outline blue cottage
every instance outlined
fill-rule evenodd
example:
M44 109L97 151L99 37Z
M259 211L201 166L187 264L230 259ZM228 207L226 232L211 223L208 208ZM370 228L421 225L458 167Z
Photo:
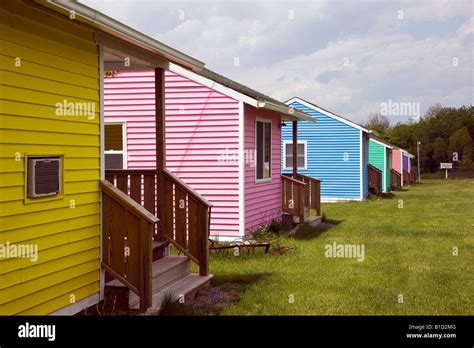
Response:
M369 130L359 125L300 98L294 97L285 103L316 118L316 123L305 121L298 123L298 148L297 152L298 173L321 180L321 202L360 201L368 197L368 166ZM292 125L288 124L282 128L282 173L291 173L293 160L292 141Z

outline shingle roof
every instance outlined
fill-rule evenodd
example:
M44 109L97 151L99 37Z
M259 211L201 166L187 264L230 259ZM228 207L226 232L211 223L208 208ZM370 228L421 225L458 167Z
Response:
M260 101L264 101L273 103L283 107L288 108L288 105L282 102L272 98L268 96L237 82L215 72L205 68L194 72L204 77L212 80L224 86L232 89L238 92Z

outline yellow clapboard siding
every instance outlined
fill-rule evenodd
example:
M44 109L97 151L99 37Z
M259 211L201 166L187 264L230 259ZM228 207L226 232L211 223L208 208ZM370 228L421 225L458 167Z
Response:
M4 40L13 42L19 45L33 48L39 51L47 52L53 55L70 60L73 62L81 62L90 66L94 67L99 65L98 56L94 56L94 53L81 49L77 49L70 46L61 41L51 40L45 37L35 36L30 35L26 32L18 28L9 27L2 22L0 22L0 30L4 35ZM15 40L10 40L11 36L15 38Z
M40 65L46 67L54 68L65 72L69 72L76 75L81 75L88 78L97 79L97 67L81 63L82 62L73 61L28 47L22 46L10 41L6 41L1 38L0 41L1 52L7 57L12 58L21 57L21 63L28 62ZM10 68L2 64L5 70ZM11 62L7 63L11 65Z
M98 180L100 174L98 169L94 170L66 170L65 173L64 181L67 182L88 181L93 180ZM24 172L10 172L0 174L0 187L17 186L24 186ZM0 209L0 214L2 212Z
M4 40L11 41L24 46L30 47L72 60L81 62L93 66L98 66L98 55L95 55L97 48L94 43L92 31L89 31L90 35L90 40L85 40L77 37L51 27L56 21L54 20L50 23L38 23L39 16L32 21L23 17L10 12L0 11L0 30L3 34ZM73 24L69 29L74 28Z
M4 289L28 281L33 280L40 275L42 276L56 272L72 267L76 265L91 261L98 260L99 255L96 249L92 249L87 251L64 257L58 262L55 260L35 265L16 271L5 274L3 280L7 280L0 283L0 289Z
M63 154L65 161L65 169L99 169L99 164L100 150L98 146L82 147L62 145L61 146L44 144L43 145L29 144L2 144L0 139L0 173L12 171L9 168L10 162L3 163L2 160L14 160L17 153L19 153L21 157L21 162L17 164L23 165L22 163L25 153L34 154Z
M23 88L13 87L15 86L0 85L0 93L3 99L25 103L37 104L50 107L54 107L53 112L48 116L57 116L55 112L55 106L58 103L63 103L64 99L72 103L96 102L95 109L95 118L89 118L86 116L61 116L67 119L75 120L94 120L98 123L100 119L98 116L100 112L98 100L99 100L99 91L96 98L89 100L85 98L77 96L77 97L58 94L53 94L31 90L27 90Z
M79 193L93 192L97 191L98 182L98 176L96 180L85 181L77 182L79 181L71 182L65 182L64 187L64 197L56 199L55 202L60 200L64 202L63 206L69 206L69 200L74 198L69 196ZM5 187L0 187L0 202L5 202L12 201L23 200L25 196L24 190L24 186L23 185L19 186ZM38 204L45 203L51 200L51 197L46 197L42 198L37 198L30 202L30 204Z
M43 315L46 313L51 313L58 310L70 305L71 293L73 293L75 297L76 302L86 298L99 292L99 282L94 282L86 286L70 291L63 295L48 301L24 311L16 314L21 315Z
M86 117L79 118L77 117L69 117L57 116L55 112L56 108L54 104L46 105L34 104L8 100L0 100L0 109L4 115L35 117L39 120L48 120L61 121L68 124L78 125L79 124L89 125L93 124L99 128L100 110L96 110L96 116L93 120ZM0 118L0 127L4 121Z
M98 143L99 137L98 135L84 135L65 133L43 132L32 130L27 131L21 130L0 129L0 138L3 143L44 144L56 144L54 145L72 144L78 146L92 146Z
M7 14L11 12L17 13L26 19L28 19L70 34L77 38L81 38L85 40L91 40L91 30L86 28L83 26L71 26L70 24L71 20L67 17L61 16L55 13L46 12L39 10L37 6L33 6L23 2L10 2L9 6L5 4L0 5L0 11Z
M56 260L60 263L62 258L81 252L94 249L97 249L97 253L99 253L99 237L93 237L53 248L42 251L38 260L33 262L28 258L12 258L1 261L2 267L0 270L3 274L14 271L21 268L26 268L46 262Z
M46 66L29 61L24 58L21 61L21 66L15 66L15 60L17 56L10 57L5 55L0 55L0 67L5 71L16 74L22 74L28 76L39 78L42 78L48 81L53 81L70 85L79 86L84 88L97 89L99 85L99 80L97 79L66 71L53 67Z
M7 129L29 130L33 128L37 131L41 131L46 132L51 130L60 128L62 132L75 134L100 135L100 129L98 125L84 122L64 122L59 116L55 119L46 119L35 117L30 117L7 115L0 112L0 117L2 120L0 123L2 128Z
M73 209L69 208L70 207L43 211L27 213L27 219L21 219L19 215L4 217L0 218L0 224L3 230L8 230L27 227L37 225L49 223L66 219L70 219L80 217L80 216L91 215L95 213L100 214L100 206L97 202L96 203L88 204L77 206Z
M82 216L74 219L66 220L62 220L47 224L47 228L39 227L42 225L37 225L29 227L0 232L0 243L4 243L8 241L15 243L34 238L40 238L49 235L68 231L70 234L70 241L73 242L93 236L94 234L89 235L89 233L97 233L97 227L100 223L100 214L92 214L94 215Z
M99 270L96 270L69 280L65 280L53 287L46 288L40 291L35 292L0 306L0 315L12 315L20 313L28 313L27 310L52 300L60 296L64 296L64 304L57 308L46 307L45 312L36 312L36 314L44 315L69 304L70 294L75 295L77 301L87 296L82 297L78 290L86 286L93 284L92 289L96 290L92 293L97 293L99 284L98 280L99 276Z
M71 291L79 292L78 300L99 291L100 247L100 193L99 189L100 149L100 128L99 55L93 29L63 16L58 16L36 4L13 0L0 3L0 31L2 35L0 42L0 197L2 214L9 214L0 218L0 240L13 240L17 243L34 243L40 247L39 260L35 262L28 258L0 260L0 286L8 288L0 290L0 314L46 314L68 305ZM64 156L64 197L54 200L24 202L24 153L40 155L60 154ZM86 113L81 116L58 116L56 105L65 101L71 103L89 103L95 107L91 118ZM75 199L76 208L69 207L70 199ZM17 57L21 59L21 65L17 67L14 63ZM21 157L19 161L14 161L17 154Z
M21 67L17 73L3 70L0 70L0 79L4 85L16 86L24 89L28 91L32 90L41 91L47 93L56 94L60 96L65 96L66 98L58 97L58 102L63 102L67 97L80 95L87 100L98 100L98 89L88 88L74 85L69 83L57 82L43 78L36 77L23 74ZM94 111L97 110L97 105L94 106Z
M0 187L5 187L23 185L24 181L24 173L22 172L14 172L8 173L2 172L4 173L0 173ZM0 215L2 211L1 205L0 206Z
M41 277L3 289L4 299L8 299L9 302L27 295L61 283L68 280L75 278L79 275L86 274L100 268L100 263L98 259L86 262L81 264L77 264L71 267L54 273L43 275Z

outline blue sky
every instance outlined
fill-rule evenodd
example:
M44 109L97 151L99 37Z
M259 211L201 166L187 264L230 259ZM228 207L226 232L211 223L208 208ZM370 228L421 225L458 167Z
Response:
M81 0L86 4L206 63L207 67L282 101L294 96L299 96L362 124L370 113L380 112L381 104L390 101L397 103L419 103L422 115L431 104L439 102L444 106L456 106L473 104L474 57L474 21L472 0L367 1L363 0L266 1L233 1ZM389 116L392 122L409 120L407 116Z

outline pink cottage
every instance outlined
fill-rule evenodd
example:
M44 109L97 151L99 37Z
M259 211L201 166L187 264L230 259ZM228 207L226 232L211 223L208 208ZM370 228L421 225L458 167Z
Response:
M269 220L282 217L282 184L286 179L281 177L281 129L283 121L314 120L313 118L282 103L215 73L205 69L196 73L172 64L165 74L166 168L213 204L210 222L210 234L222 240L231 240L243 236ZM111 78L105 79L104 94L106 169L155 169L156 150L155 133L155 76L153 70L141 71L121 71Z

